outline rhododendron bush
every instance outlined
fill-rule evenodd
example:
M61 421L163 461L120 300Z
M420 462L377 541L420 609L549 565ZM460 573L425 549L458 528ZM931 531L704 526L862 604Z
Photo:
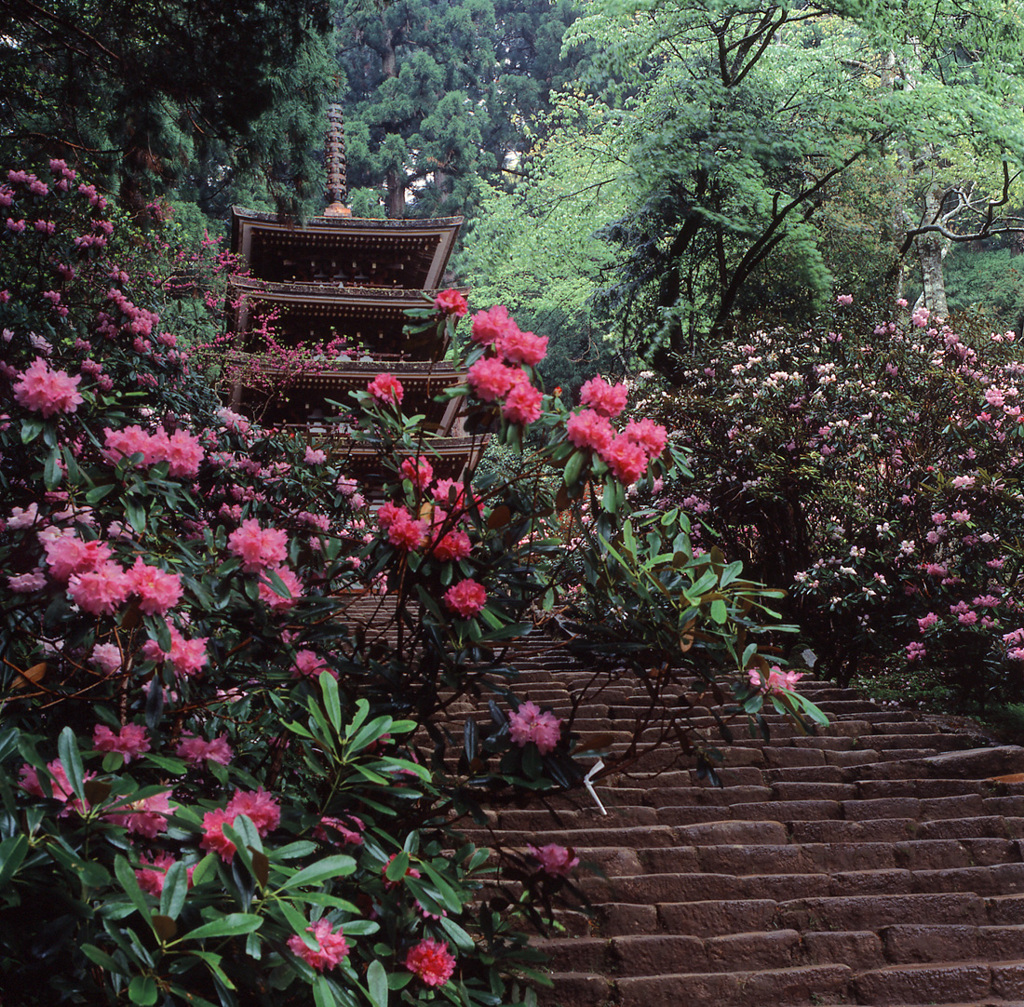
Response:
M0 239L0 323L4 344L0 392L0 565L4 574L0 685L0 958L4 1003L382 1004L443 999L464 1005L517 1002L519 978L542 981L515 917L473 900L492 868L489 853L459 839L457 817L518 787L568 786L580 778L570 724L518 697L504 648L546 611L579 641L595 618L607 628L594 646L646 670L655 652L665 680L687 668L713 683L734 681L751 710L769 693L750 686L750 669L768 670L754 640L760 593L719 557L693 554L684 514L632 508L627 488L653 485L672 465L664 429L646 418L624 419L626 389L595 378L575 410L542 393L533 370L546 345L497 309L473 319L465 382L448 393L467 397L470 424L520 446L528 427L539 446L516 480L439 479L419 418L404 415L401 382L381 374L352 403L363 444L376 447L384 483L374 511L331 447L267 429L221 406L207 382L191 370L188 331L165 332L152 270L131 258L140 247L114 225L100 195L57 160L44 173L11 172L0 193L8 224ZM572 852L546 848L514 856L503 878L527 893L507 901L537 925L577 864ZM491 721L453 733L444 708L488 689ZM466 306L451 290L420 312L419 322L452 334ZM771 699L798 708L796 695L783 687ZM647 619L642 606L657 597L669 600ZM640 634L615 641L614 626Z
M671 422L686 430L697 459L693 479L672 487L674 497L703 523L702 542L715 542L770 585L791 590L789 610L828 669L844 678L880 667L905 666L909 673L926 661L960 700L1019 699L1024 681L1024 612L1021 607L1024 429L1020 384L1024 370L1015 333L969 332L894 304L891 318L879 318L842 296L833 315L811 331L752 331L723 343L688 374L689 382L670 406Z

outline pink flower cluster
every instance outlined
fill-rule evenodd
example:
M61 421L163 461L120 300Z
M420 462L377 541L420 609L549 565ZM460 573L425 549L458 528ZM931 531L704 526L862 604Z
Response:
M245 814L252 822L260 836L265 836L279 825L281 812L278 803L269 793L260 788L255 791L237 790L224 809L214 809L203 816L204 837L199 843L202 848L218 853L225 862L231 863L237 848L223 833L224 824L232 826L239 815Z
M752 687L767 694L779 694L782 690L791 691L796 687L796 683L803 677L804 673L789 671L783 672L780 666L776 665L771 667L766 680L758 669L749 669L748 674L749 680Z
M400 405L403 399L404 393L403 386L397 378L387 373L380 373L367 385L367 389L376 399L387 404Z
M447 944L432 938L425 938L408 951L405 962L405 967L416 975L428 986L443 986L450 980L456 965L456 959L450 952Z
M15 400L24 408L41 413L45 419L57 413L74 413L84 400L77 389L81 379L79 375L72 377L64 371L51 369L44 357L36 357L15 383L13 389Z
M512 741L524 748L529 742L533 742L542 756L549 753L557 747L560 739L562 722L557 716L549 711L542 711L532 700L520 704L518 710L509 713L509 731Z
M467 313L468 305L465 297L457 290L450 288L441 292L435 297L434 304L436 310L443 314L461 317Z
M126 828L129 832L136 833L151 839L168 828L168 818L174 810L170 803L171 791L167 791L133 802L127 806L126 812L106 815L113 824Z
M335 933L329 920L322 918L306 928L306 932L313 935L316 947L310 947L300 935L291 935L286 944L290 950L317 971L322 971L336 967L350 952L341 927Z
M629 422L621 432L616 432L610 421L620 414L626 403L627 390L624 384L611 385L598 375L585 383L581 391L581 403L590 408L583 408L569 417L566 424L567 438L575 447L593 451L606 463L616 479L627 486L632 485L646 472L650 462L661 455L667 445L667 433L664 427L646 418Z
M510 422L524 426L536 421L541 415L543 398L539 390L533 386L523 367L536 367L547 354L548 338L529 332L523 332L509 316L506 307L499 305L478 313L473 317L472 338L476 343L493 348L494 354L482 357L469 368L467 380L475 395L484 401L491 402L502 400L502 415Z
M125 764L129 763L132 759L150 750L150 743L145 727L130 723L124 725L116 735L106 725L97 725L94 730L93 739L93 746L96 751L121 753Z
M571 848L567 848L553 843L538 848L532 844L527 847L530 854L539 862L541 870L548 874L558 877L568 877L579 863L579 859Z
M406 508L386 501L380 508L377 516L379 525L386 534L391 545L403 551L413 551L420 548L425 543L427 531L426 522L414 519Z
M487 592L483 585L471 579L465 579L453 585L443 596L443 600L447 608L463 618L471 618L478 614L484 608L487 598Z
M228 549L243 561L242 568L244 572L256 572L284 561L287 555L288 534L283 530L270 528L261 528L256 518L248 518L240 526L228 536Z
M169 853L161 852L151 859L144 856L139 857L140 868L135 871L136 878L141 889L157 897L162 893L167 872L176 861ZM195 864L188 867L186 872L189 887L191 887Z
M169 462L169 475L176 477L192 477L198 474L200 465L205 455L205 451L198 437L185 430L178 430L169 436L162 429L152 435L137 425L131 425L119 430L104 428L105 448L102 453L109 463L116 464L125 458L141 455L141 465L152 465L162 461Z
M163 651L158 642L152 639L146 641L141 650L142 659L159 662L169 661L177 674L190 677L199 673L209 660L206 650L207 637L184 638L181 632L172 624L168 623L171 645L170 652Z
M204 761L216 762L222 765L228 765L233 757L233 751L224 736L219 736L209 741L190 734L183 734L175 752L177 756L192 765L196 765Z

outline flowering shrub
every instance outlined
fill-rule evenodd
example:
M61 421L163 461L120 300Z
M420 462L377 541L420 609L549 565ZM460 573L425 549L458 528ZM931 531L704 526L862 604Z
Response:
M419 422L401 414L402 386L384 374L356 396L363 443L378 448L385 500L374 514L333 453L224 409L192 367L188 338L161 331L161 291L126 270L116 250L130 250L96 191L55 160L48 180L13 171L0 196L11 222L0 240L0 323L6 350L0 380L0 481L4 489L0 557L5 578L0 685L0 956L5 1002L292 1004L382 1005L390 999L496 1005L519 997L510 979L541 978L517 921L474 899L489 871L489 852L461 841L450 822L485 798L578 780L570 725L518 698L501 649L530 628L537 612L559 608L580 632L592 608L620 612L659 593L673 600L654 633L626 638L660 640L686 665L679 628L702 638L692 653L706 655L748 695L747 670L761 664L748 611L759 599L734 566L711 568L689 550L683 515L636 514L641 539L633 533L625 488L669 470L665 430L644 419L613 428L622 392L595 381L590 408L575 413L534 384L545 343L493 308L467 358L467 382L448 393L467 397L471 423L518 445L528 424L540 441L530 480L438 479ZM544 847L524 869L528 894L564 890L575 856ZM491 724L466 723L457 746L439 719L447 704L491 688ZM458 296L445 296L421 312L423 324L454 327L466 308ZM568 425L589 410L609 441L575 440ZM570 566L587 588L568 605L559 579ZM376 598L386 618L369 620L359 609ZM568 506L587 518L578 528L558 515ZM479 365L504 377L474 382ZM515 903L535 922L543 922L527 900Z
M705 524L704 533L770 584L792 590L791 614L801 622L807 641L845 681L859 668L927 661L964 700L1020 696L1024 616L1020 603L1024 415L1018 385L1024 369L1013 333L967 333L931 321L923 308L908 319L899 305L891 321L858 314L844 296L834 316L810 332L757 331L729 341L689 373L689 384L671 405L672 422L685 429L698 459L694 479L676 487L678 501Z

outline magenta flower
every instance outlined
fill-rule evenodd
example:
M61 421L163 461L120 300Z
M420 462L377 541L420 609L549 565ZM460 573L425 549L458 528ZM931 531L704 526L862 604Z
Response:
M648 457L642 446L625 435L617 435L611 444L600 452L601 457L609 467L616 479L625 486L631 486L647 471Z
M402 477L412 482L414 486L421 490L425 489L433 479L433 468L428 459L422 457L410 458L403 459L400 468Z
M205 760L225 765L230 763L234 754L229 744L223 736L219 736L209 741L193 735L183 735L175 751L176 755L194 766Z
M130 832L139 834L151 839L168 828L167 818L174 812L169 800L171 794L170 790L145 798L128 805L128 813L116 813L105 816L114 824L125 828Z
M455 968L456 960L449 950L447 943L431 938L426 938L409 950L405 963L405 967L416 974L427 986L443 986L450 980Z
M521 704L517 710L509 714L509 731L511 740L521 747L525 747L530 741L536 745L540 754L547 754L555 749L559 743L561 732L561 720L554 714L549 711L542 711L532 700Z
M442 562L457 561L468 557L472 548L471 542L467 533L461 530L453 530L444 535L432 548L431 553L435 558Z
M51 369L44 357L36 357L14 385L13 390L16 401L26 409L39 412L47 418L57 413L74 413L84 400L77 388L82 378L78 375L72 377L63 371Z
M536 366L545 358L549 341L547 336L538 336L531 332L523 332L516 327L512 327L505 330L499 337L496 344L496 348L498 352L506 362L531 366Z
M341 845L363 845L363 837L361 833L365 828L364 821L353 815L348 815L345 819L329 816L324 816L314 831L314 837L323 842L334 842ZM325 830L330 829L340 838L335 838Z
M333 932L330 920L320 919L306 928L306 932L312 934L317 944L317 948L310 948L300 935L292 935L287 942L288 948L295 954L316 970L321 971L333 968L341 962L350 952L341 927L337 932Z
M664 452L667 442L667 432L664 426L658 424L647 418L636 421L630 421L623 431L623 435L641 446L646 453L649 459L657 458Z
M296 654L296 658L292 668L291 678L317 678L324 673L328 673L337 679L338 675L315 651L308 649L300 649Z

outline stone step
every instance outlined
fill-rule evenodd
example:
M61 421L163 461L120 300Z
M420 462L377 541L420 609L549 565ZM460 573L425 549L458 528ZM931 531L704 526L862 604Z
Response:
M851 983L860 1002L882 1005L898 1005L915 1002L944 1004L957 1001L979 1000L991 996L1012 1000L1024 998L1024 960L993 963L986 961L959 961L952 964L933 964L895 965L859 973Z

